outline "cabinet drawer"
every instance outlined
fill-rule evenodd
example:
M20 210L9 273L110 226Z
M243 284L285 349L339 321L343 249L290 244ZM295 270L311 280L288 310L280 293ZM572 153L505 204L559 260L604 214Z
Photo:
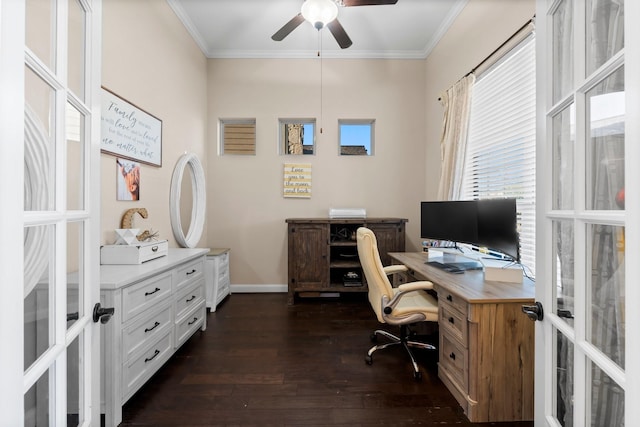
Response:
M467 307L468 305L466 301L457 295L449 292L441 288L436 285L436 291L438 294L438 300L443 301L462 313L466 316L468 309Z
M123 377L123 403L154 373L159 369L162 365L172 354L172 335L169 331L166 335L161 338L148 350L138 357L125 364L122 371Z
M183 344L197 329L203 326L206 314L206 307L204 301L201 301L199 305L195 307L193 311L177 322L176 327L176 340L175 347L177 348Z
M440 352L439 359L440 367L446 371L451 379L459 389L466 391L468 390L468 366L467 362L468 356L468 351L454 340L451 340L446 334L441 334Z
M227 268L229 263L229 253L227 252L216 257L219 270L223 270Z
M439 326L449 337L454 338L464 347L468 346L467 335L468 327L468 323L465 315L450 305L442 301L439 301Z
M221 280L218 284L218 288L216 304L219 304L226 296L230 294L230 282L228 276L227 277Z
M170 300L168 299L164 303L149 311L150 313L145 313L144 318L128 326L124 329L122 334L123 344L123 360L127 360L137 351L149 345L154 340L171 330L172 326L172 313Z
M204 276L204 258L200 258L182 266L175 271L176 277L175 276L176 289L182 288L186 286Z
M200 302L204 300L204 280L202 277L195 285L184 291L179 294L176 300L176 318L180 318L189 310Z
M128 287L123 290L122 297L122 304L123 310L122 317L122 321L125 322L131 319L140 313L153 306L159 304L162 300L170 295L172 290L171 287L172 277L171 272L166 272Z

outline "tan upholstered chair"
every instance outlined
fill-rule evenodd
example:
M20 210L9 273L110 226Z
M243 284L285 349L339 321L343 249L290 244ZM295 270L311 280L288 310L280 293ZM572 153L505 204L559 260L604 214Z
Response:
M417 380L421 379L421 374L410 347L436 349L433 345L412 340L412 333L408 325L424 321L438 322L438 308L436 298L425 291L433 289L433 283L426 281L421 281L402 284L394 289L387 276L408 270L402 265L383 267L380 259L376 237L370 229L361 226L357 231L357 247L360 260L368 286L368 298L379 322L394 325L400 325L400 337L383 330L376 330L371 337L372 341L376 341L379 335L388 338L390 342L373 346L368 352L365 360L368 364L372 364L372 356L375 351L394 345L402 345L408 353L414 368L414 376Z

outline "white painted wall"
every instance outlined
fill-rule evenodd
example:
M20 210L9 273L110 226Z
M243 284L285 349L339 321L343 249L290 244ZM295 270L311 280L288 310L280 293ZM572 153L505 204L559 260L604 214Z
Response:
M114 243L113 229L119 228L122 215L129 208L146 207L150 216L145 220L136 215L133 223L136 228L158 230L161 239L168 239L171 247L177 246L171 228L169 212L169 194L171 178L174 166L180 156L186 151L196 153L206 168L207 86L206 59L173 11L165 1L149 0L111 0L103 2L103 86L162 120L162 168L142 164L140 198L138 202L116 201L116 157L102 153L102 243ZM199 246L206 247L206 237L204 233Z
M424 191L424 60L323 60L323 107L320 115L320 61L316 59L215 59L208 62L209 125L208 176L209 200L208 212L209 246L231 247L231 275L233 284L285 284L287 280L287 236L285 219L291 217L326 217L330 207L365 207L369 217L409 217L408 236L415 248L418 236L419 201ZM278 118L316 118L324 133L317 135L315 156L282 156L278 154ZM220 118L256 118L257 155L253 156L219 156L217 146L219 137L217 124ZM375 156L339 156L337 120L354 118L375 119ZM312 199L283 199L283 163L304 162L312 164Z

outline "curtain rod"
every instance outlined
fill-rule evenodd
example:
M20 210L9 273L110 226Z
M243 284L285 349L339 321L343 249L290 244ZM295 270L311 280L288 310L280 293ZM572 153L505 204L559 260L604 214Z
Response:
M500 45L495 49L488 55L479 63L463 76L463 78L468 76L473 73L484 64L504 47L509 43L528 26L531 24L534 24L535 20L535 15L526 22L519 28L507 39ZM441 101L441 97L438 97L438 101Z

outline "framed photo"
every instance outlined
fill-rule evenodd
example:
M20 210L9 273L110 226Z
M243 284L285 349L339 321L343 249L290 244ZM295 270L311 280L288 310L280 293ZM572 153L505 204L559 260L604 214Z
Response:
M122 201L136 201L140 200L140 164L135 162L119 158L116 161L116 174L117 200Z
M156 166L162 166L162 121L103 87L101 105L101 151L125 159Z

